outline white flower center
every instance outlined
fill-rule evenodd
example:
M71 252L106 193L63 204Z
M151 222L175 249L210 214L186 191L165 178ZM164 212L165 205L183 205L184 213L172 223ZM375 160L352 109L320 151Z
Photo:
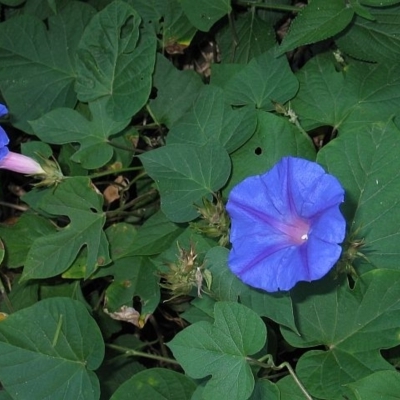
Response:
M291 221L290 225L286 223L285 232L289 237L292 243L296 245L301 245L308 240L308 235L310 228L309 222L306 221L300 218L296 218Z

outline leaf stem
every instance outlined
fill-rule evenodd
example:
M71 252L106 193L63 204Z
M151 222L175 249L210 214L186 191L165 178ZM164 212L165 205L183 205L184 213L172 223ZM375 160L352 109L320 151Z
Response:
M307 400L314 400L311 396L307 391L295 373L291 366L288 362L284 362L277 366L274 364L272 356L269 354L257 360L248 357L247 359L249 362L264 368L276 370L280 370L286 367L293 379L305 396ZM264 363L264 361L265 360L268 362Z
M4 276L4 280L5 278L8 284L9 290L10 292L11 290L11 285L7 276L2 273L1 272L0 281L0 294L5 304L8 309L9 313L13 313L14 311L12 304L7 294L7 291L2 281L1 276Z
M144 168L141 166L136 166L138 167L133 167L123 168L116 170L109 170L98 173L93 174L87 176L91 179L95 179L96 178L114 174L118 174L123 172L127 172L134 171L142 170Z
M314 149L315 149L315 145L312 138L310 136L303 128L300 123L299 123L297 114L295 112L291 107L290 101L287 110L285 107L281 108L276 102L275 104L279 106L277 107L282 109L280 111L276 110L280 113L283 113L285 116L289 118L289 122L295 125L300 132L311 144Z
M149 126L154 127L160 128L160 124L161 125L154 114L153 113L148 103L146 106L146 110L150 116L151 118L154 122L149 124L144 125L140 128L144 129Z
M277 5L270 4L266 4L262 2L246 1L240 0L236 0L235 3L236 5L248 7L254 7L264 9L268 9L282 11L288 11L297 12L301 10L301 7L283 5L275 4Z
M305 388L298 378L290 364L287 362L285 362L276 368L281 367L286 367L294 380L298 386L305 396L307 400L313 400L311 396L310 396Z
M129 356L140 357L156 360L173 364L178 365L180 365L176 360L169 358L153 354L149 354L144 352L139 351L116 345L110 344L106 344L106 346L110 348L124 353Z
M28 210L29 208L28 206L18 205L10 203L4 201L0 201L0 206L3 206L15 209L16 210L21 211L23 212Z

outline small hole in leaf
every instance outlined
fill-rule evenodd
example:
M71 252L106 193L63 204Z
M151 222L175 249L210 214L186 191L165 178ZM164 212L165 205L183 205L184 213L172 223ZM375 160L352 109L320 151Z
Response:
M263 152L261 147L257 147L254 151L255 154L257 155L261 155L262 153Z
M325 125L326 126L321 126L314 129L308 132L309 135L312 139L317 149L321 148L337 137L338 131L333 126Z

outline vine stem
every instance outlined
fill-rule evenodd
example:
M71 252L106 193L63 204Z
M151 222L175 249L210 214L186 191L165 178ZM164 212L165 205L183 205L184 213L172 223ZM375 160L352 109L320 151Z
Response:
M240 0L236 0L235 3L236 5L248 7L254 7L258 8L276 10L297 12L301 10L301 8L300 7L284 5L280 5L276 4L277 5L270 4L266 4L262 2L246 1Z
M152 354L150 354L143 352L116 345L110 344L106 344L107 347L124 353L129 356L142 357L146 358L165 362L177 365L180 365L176 360L169 358Z
M287 109L276 103L276 108L280 108L276 110L280 113L283 113L285 116L289 118L289 122L295 125L296 127L300 132L311 144L314 149L315 145L312 138L308 134L303 128L299 122L298 117L295 112L291 107L290 103L289 101L289 105Z
M313 148L315 148L315 145L312 139L308 134L303 128L300 124L298 120L297 119L293 122L294 124L305 138L312 144Z
M144 168L141 166L137 166L139 167L133 167L123 168L116 170L109 170L102 172L93 174L87 176L91 179L95 179L96 178L114 174L117 174L125 172L136 171L141 170Z
M307 400L314 400L311 396L307 391L299 379L291 366L288 362L284 362L276 367L274 363L271 355L269 354L257 360L251 358L247 358L248 361L263 368L271 369L276 370L280 370L284 368L288 368L287 369L294 380L298 386L305 396ZM262 361L267 360L266 364Z
M27 206L23 206L10 203L4 201L0 201L0 206L3 206L15 209L16 210L21 211L23 212L28 210L30 208Z
M288 362L284 362L284 363L277 367L286 367L298 386L305 396L307 400L313 400L303 385L298 378L290 364Z

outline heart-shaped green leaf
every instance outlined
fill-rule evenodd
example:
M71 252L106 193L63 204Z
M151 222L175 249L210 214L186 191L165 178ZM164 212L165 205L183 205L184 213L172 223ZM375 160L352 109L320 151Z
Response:
M36 120L30 122L34 132L39 138L48 143L57 144L64 144L74 142L80 143L80 149L70 158L76 162L81 163L84 168L89 169L99 168L106 164L112 157L114 152L113 148L109 143L108 138L112 135L121 132L128 124L131 119L126 119L118 122L112 119L107 111L106 102L104 98L88 104L91 114L91 120L87 119L77 111L65 108L59 108L48 113Z
M98 379L93 371L99 367L104 355L104 345L100 330L82 303L68 298L52 298L40 302L28 308L18 311L0 322L0 379L7 392L11 394L13 399L55 399L70 398L86 400L97 400L100 394Z
M346 191L346 195L343 210L348 222L352 240L361 240L363 245L357 249L366 256L369 262L379 268L388 268L399 269L399 263L400 249L398 245L400 220L400 161L397 150L400 145L400 131L393 122L389 121L366 126L361 126L358 130L342 136L325 147L318 155L318 161L327 166L328 170L339 179Z
M12 111L11 122L17 127L31 133L31 128L27 121L37 119L48 111L60 107L74 107L76 100L76 94L73 89L76 77L75 66L75 58L77 46L86 25L92 17L95 11L92 7L82 2L72 2L57 14L49 18L48 22L49 30L40 19L28 14L12 18L0 25L0 57L2 61L0 67L0 88L8 106Z
M193 378L198 379L213 375L205 387L203 394L204 400L211 400L217 398L228 398L234 400L240 400L247 399L254 390L254 377L246 357L255 353L261 349L265 343L266 337L266 329L262 320L255 312L240 304L229 302L219 302L215 304L214 314L215 320L214 325L204 321L193 324L178 334L168 345L177 359L181 364L187 374Z
M123 120L132 116L144 106L150 93L155 59L156 40L154 35L147 34L143 31L139 34L140 17L134 9L125 2L118 0L112 2L93 17L83 33L77 52L77 82L75 87L80 101L91 102L105 96L107 113L115 120Z
M299 284L292 293L297 325L300 335L286 329L282 328L285 339L294 347L312 347L322 345L327 349L307 351L298 361L297 374L312 396L323 399L332 399L348 395L345 385L363 378L375 371L394 368L380 355L380 349L394 347L400 344L398 321L400 317L400 271L380 269L371 271L360 276L353 290L348 287L346 279L335 280L327 278L310 284Z
M225 149L215 142L209 142L201 147L192 145L180 144L173 144L142 154L140 158L148 174L155 180L159 187L162 201L161 206L164 213L174 222L185 222L195 219L198 215L195 204L201 205L201 198L217 191L226 183L230 172L230 159Z
M133 398L144 400L188 400L192 399L192 395L196 387L195 383L189 378L182 374L166 369L154 368L140 372L122 384L110 399L113 400L130 400Z

